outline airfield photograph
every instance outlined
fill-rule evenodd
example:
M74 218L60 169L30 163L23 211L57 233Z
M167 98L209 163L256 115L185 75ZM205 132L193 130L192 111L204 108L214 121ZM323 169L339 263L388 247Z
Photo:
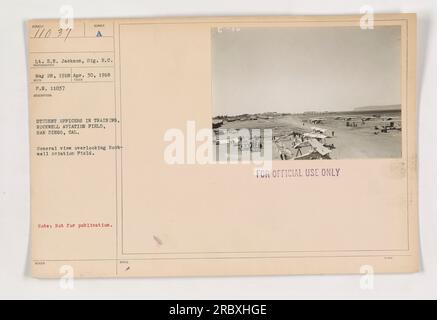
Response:
M213 114L212 119L216 159L220 148L263 153L266 144L262 133L266 128L272 130L271 143L273 160L366 159L400 158L402 154L402 131L400 55L400 31L399 27L386 26L364 31L357 27L309 28L247 28L217 29L212 31ZM239 137L237 132L242 129L247 129L252 133L261 131L261 137L253 134L249 137Z
M369 112L359 112L329 113L315 116L308 114L279 114L275 113L254 115L245 115L228 118L224 117L213 119L214 129L214 140L217 146L221 144L236 144L241 151L245 146L243 139L237 139L221 138L219 128L229 131L243 129L272 129L273 137L272 160L301 160L324 159L351 159L374 158L401 158L401 131L400 110L382 109ZM262 139L251 139L246 145L249 150L258 152L263 150Z

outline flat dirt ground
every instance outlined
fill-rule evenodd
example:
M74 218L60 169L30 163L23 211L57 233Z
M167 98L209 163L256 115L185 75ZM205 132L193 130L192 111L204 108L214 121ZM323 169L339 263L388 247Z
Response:
M318 118L318 116L296 115L284 115L276 116L271 119L243 120L238 120L231 122L225 122L220 129L273 129L273 136L282 137L289 135L295 128L307 131L311 131L312 127L327 129L325 136L327 134L326 143L335 145L330 155L331 159L354 159L389 158L400 158L402 149L401 138L402 134L400 130L390 130L386 133L382 133L381 130L375 130L375 126L381 126L383 122L380 116L391 116L400 117L400 112L388 112L362 124L360 118L369 114L354 114L357 127L350 127L346 126L346 121L342 119L336 121L335 117L340 116L348 116L348 113L325 116L319 117L325 119L322 123L314 124L307 121L312 118ZM291 145L291 140L281 139L281 144L295 152ZM273 160L280 159L280 155L274 142L273 147Z

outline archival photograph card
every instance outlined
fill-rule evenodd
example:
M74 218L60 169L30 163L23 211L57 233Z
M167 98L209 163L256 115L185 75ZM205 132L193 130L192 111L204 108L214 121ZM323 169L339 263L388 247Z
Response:
M416 81L416 14L385 14L376 16L222 17L119 19L29 20L27 26L31 185L32 275L38 278L60 278L67 273L76 277L250 276L259 275L406 273L419 271L418 213L417 208Z

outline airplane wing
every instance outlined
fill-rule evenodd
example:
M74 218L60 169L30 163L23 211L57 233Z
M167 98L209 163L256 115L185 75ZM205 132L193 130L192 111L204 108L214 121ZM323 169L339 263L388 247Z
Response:
M312 140L309 140L310 145L319 153L324 156L327 154L328 154L332 151L322 145L321 143L314 139L310 139Z

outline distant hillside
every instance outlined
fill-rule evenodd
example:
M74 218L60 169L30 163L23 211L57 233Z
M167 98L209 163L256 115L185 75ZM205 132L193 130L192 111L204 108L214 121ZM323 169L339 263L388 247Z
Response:
M401 105L385 105L381 106L368 106L358 107L354 108L354 111L400 111L401 109Z

